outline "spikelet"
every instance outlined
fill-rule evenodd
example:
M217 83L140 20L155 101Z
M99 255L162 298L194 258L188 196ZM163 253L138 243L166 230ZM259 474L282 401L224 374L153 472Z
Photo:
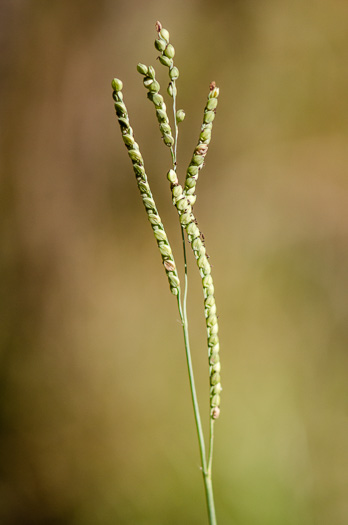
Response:
M112 82L113 96L116 113L120 126L123 140L128 151L128 154L131 160L136 177L137 183L147 214L149 220L159 249L164 267L169 283L171 291L174 295L178 295L180 287L180 283L173 254L163 225L150 189L145 170L143 158L140 152L138 144L135 141L132 128L129 123L128 112L123 100L122 89L123 85L121 81L115 78Z
M198 142L194 152L189 166L187 170L184 191L184 195L194 195L199 172L203 167L208 148L211 138L212 127L218 102L219 89L214 82L211 82L207 103L205 107L202 126Z

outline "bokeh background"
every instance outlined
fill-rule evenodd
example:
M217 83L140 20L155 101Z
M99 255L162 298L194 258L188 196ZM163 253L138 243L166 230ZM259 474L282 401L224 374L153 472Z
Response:
M217 422L214 473L216 505L220 525L346 525L348 521L348 365L348 3L343 0L270 0L188 1L166 2L3 0L0 5L1 115L1 269L0 522L5 525L169 525L206 523L204 495L178 315L137 190L132 169L115 120L110 83L114 75L122 79L131 121L144 157L152 188L177 256L181 256L180 234L165 175L170 165L169 151L161 143L157 122L135 66L139 62L156 65L154 22L159 19L170 32L179 69L179 106L186 110L186 119L180 128L179 171L183 176L197 140L209 84L214 79L220 87L220 101L210 150L199 180L196 210L213 266L220 325L223 390L221 419ZM194 366L205 427L208 420L208 381L201 291L194 262L190 256L190 312ZM165 87L167 70L158 66L158 79Z

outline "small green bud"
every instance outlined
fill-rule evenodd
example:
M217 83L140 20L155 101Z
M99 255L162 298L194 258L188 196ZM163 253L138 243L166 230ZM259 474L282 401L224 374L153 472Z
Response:
M209 307L214 305L215 304L215 300L214 296L210 295L209 297L208 295L204 302L206 308L210 308Z
M172 97L176 96L177 92L176 85L171 82L170 82L167 89L168 94Z
M151 224L156 225L161 223L161 219L158 214L149 213L148 216L148 218Z
M185 226L186 225L188 225L192 220L191 213L183 213L180 217L180 223Z
M214 305L209 308L209 313L210 315L215 314L216 314L216 305Z
M188 201L191 206L193 206L195 204L197 197L196 195L188 195Z
M204 142L210 142L211 138L211 130L207 128L206 128L201 132L200 136L200 140Z
M156 109L156 115L159 122L167 122L169 121L166 112L161 109Z
M160 131L164 134L162 135L169 134L169 135L171 134L171 130L170 125L166 122L160 124Z
M203 286L206 287L210 286L213 282L213 280L211 276L212 275L208 275L203 278Z
M211 355L209 360L209 364L214 367L219 363L220 363L220 357L218 353L215 353Z
M145 177L145 172L144 167L134 163L133 168L137 176L142 178L143 180Z
M134 143L134 138L130 135L124 134L126 135L122 135L123 140L126 145L128 146L132 146Z
M173 80L177 80L179 76L179 71L177 67L172 67L174 68L170 69L169 74L170 78Z
M123 84L121 80L116 78L115 77L112 81L111 85L113 90L117 92L121 91L123 87Z
M180 284L180 282L178 276L171 272L170 272L167 274L170 281L170 285L178 287Z
M197 263L199 267L200 268L204 268L207 262L208 262L206 256L204 255L200 257L199 258L197 262Z
M137 70L140 74L145 75L149 74L148 73L148 67L145 65L141 63L140 62L137 66Z
M211 356L213 353L218 354L220 350L220 346L218 342L216 345L211 348Z
M218 102L217 98L209 98L207 104L206 103L206 107L208 110L212 110L216 109Z
M175 50L172 44L168 44L165 49L164 51L164 55L171 59L174 58L175 54Z
M176 206L178 210L183 212L184 211L189 207L189 204L186 198L181 198L183 199L178 200L176 204Z
M171 287L171 293L176 296L178 295L178 287Z
M154 43L155 47L158 51L163 52L165 50L166 46L166 42L162 39L156 39Z
M217 334L219 330L219 327L217 323L213 325L212 325L209 330L209 332L212 336L212 334Z
M156 93L148 92L148 97L150 98L149 94L151 96L152 101L156 107L160 108L163 106L164 102L163 96L158 93Z
M118 115L127 115L127 110L125 104L122 102L115 102L114 104L116 111Z
M154 231L155 238L159 241L165 241L167 238L166 234L163 230L159 229Z
M186 229L188 234L192 236L193 240L194 239L200 236L200 232L198 227L197 226L194 222L191 222L187 227Z
M178 182L178 180L176 172L174 170L170 169L167 174L167 179L173 184L177 184Z
M172 194L175 199L177 199L182 196L183 190L181 185L177 185L172 188ZM178 182L176 178L176 183Z
M155 79L155 71L153 67L151 66L148 67L148 73L147 71L148 76L152 78L153 79Z
M145 195L141 197L143 197L143 202L147 210L148 209L154 210L156 209L154 200L153 199L148 197Z
M198 174L198 170L199 171L197 166L195 165L190 165L187 171L187 174L191 176L194 176Z
M213 396L211 400L211 406L214 407L218 407L220 404L220 395L217 394ZM214 415L217 413L213 413L213 419L214 418L215 420L218 416L219 415Z
M153 82L153 79L151 77L147 76L145 77L144 78L143 83L146 88L149 88Z
M191 162L195 165L198 166L202 165L204 161L204 157L200 155L194 155Z
M156 80L152 82L148 89L152 92L156 93L160 90L160 86L158 82Z
M158 246L159 246L159 249L162 255L168 257L172 257L172 253L171 249L169 245L162 242L160 242Z
M183 121L185 117L185 113L184 110L180 109L176 112L176 122L179 123Z
M129 149L128 153L132 161L135 162L142 164L143 164L143 159L139 151L134 149L130 150Z
M197 250L196 250L199 256L204 256L206 254L206 250L204 245L203 245Z
M217 334L214 334L210 336L208 340L208 346L213 346L219 342L219 338Z
M194 251L198 251L203 245L201 239L199 238L192 240L192 247Z
M215 373L211 375L210 380L210 384L213 386L221 382L221 378L219 373Z
M150 190L148 184L144 182L140 181L139 183L138 181L138 186L141 192L146 194L148 195L150 194Z
M129 127L129 122L127 118L122 117L118 117L119 124L120 124L123 129L124 130L129 128L130 126Z
M166 29L162 28L161 27L160 33L159 33L162 38L168 43L169 41L170 36L168 31Z
M222 392L222 388L221 383L219 383L212 388L212 393L215 394L220 394ZM219 362L216 366L219 366L217 367L221 368L221 366ZM215 367L213 367L214 372L215 371Z
M206 290L208 296L209 295L214 295L214 285L212 284L208 286Z
M172 136L168 134L164 134L163 138L164 142L166 145L166 146L170 147L174 144L174 140Z
M193 178L187 178L185 183L186 187L191 188L195 187L196 185L196 180Z
M212 111L206 111L204 115L204 123L209 123L213 122L213 121L215 117L215 113Z
M166 65L164 66L171 68L173 64L173 60L163 55L159 57L159 62L160 60L161 64Z

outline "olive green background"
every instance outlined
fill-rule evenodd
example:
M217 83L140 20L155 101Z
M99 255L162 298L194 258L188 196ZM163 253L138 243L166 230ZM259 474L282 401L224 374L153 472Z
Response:
M162 144L152 104L148 103L136 63L157 64L157 76L165 91L167 72L156 60L154 23L158 18L170 32L179 71L178 104L187 114L180 128L179 173L182 178L198 137L210 81L220 86L220 100L205 168L198 181L196 212L213 266L220 327L223 392L221 416L217 423L214 474L217 513L219 525L345 525L348 521L348 421L347 417L348 327L348 3L344 1L261 0L149 2L3 0L0 7L1 113L1 215L2 251L1 263L0 522L5 525L200 525L206 523L204 495L182 340L175 298L171 295L114 114L110 83L115 75L123 80L125 99L157 203L178 259L181 264L180 234L165 175L170 166L169 150ZM194 366L205 427L209 413L206 347L200 282L190 253L190 312Z

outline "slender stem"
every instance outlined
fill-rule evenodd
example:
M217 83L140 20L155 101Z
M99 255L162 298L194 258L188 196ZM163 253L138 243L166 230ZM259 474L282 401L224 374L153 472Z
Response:
M209 452L207 466L208 472L211 478L212 476L212 467L213 455L214 435L214 419L210 418L210 431L209 448Z
M216 519L211 474L213 443L213 420L211 420L210 433L210 439L208 468L206 458L205 443L199 408L195 385L190 347L189 338L187 310L188 276L186 246L184 228L181 226L183 248L185 279L185 284L183 298L182 302L180 289L177 297L179 313L182 323L185 347L186 357L188 369L190 387L199 445L203 478L205 490L209 521L209 525L216 525ZM177 171L177 155L178 127L176 119L176 107L175 80L174 82L173 107L175 134L174 147L171 147L171 152L173 163L173 170Z

